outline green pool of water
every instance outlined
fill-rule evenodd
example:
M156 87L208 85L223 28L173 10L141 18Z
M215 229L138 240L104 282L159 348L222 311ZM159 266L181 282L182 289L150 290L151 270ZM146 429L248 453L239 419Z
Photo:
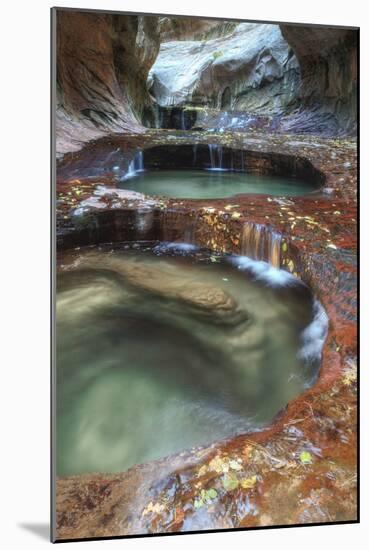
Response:
M189 199L204 199L229 197L239 194L265 194L277 196L293 196L309 194L317 190L315 186L309 182L291 178L250 174L238 172L211 170L181 170L175 171L160 170L139 172L134 176L121 182L119 187L154 196Z
M170 247L133 247L126 245L120 249L95 248L67 253L61 260L63 267L57 278L57 474L65 475L93 472L114 472L191 447L205 444L259 427L267 423L294 397L312 384L319 369L319 343L313 354L309 328L314 320L314 300L309 290L287 275L281 276L277 271L246 259L246 270L231 265L227 259L184 247L179 253Z

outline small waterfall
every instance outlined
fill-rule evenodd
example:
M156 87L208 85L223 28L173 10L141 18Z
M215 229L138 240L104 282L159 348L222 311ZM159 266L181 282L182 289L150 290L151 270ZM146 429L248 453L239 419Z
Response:
M280 234L273 231L269 231L269 262L273 267L280 268L281 260L281 242L282 238Z
M250 222L246 222L243 227L242 231L241 242L241 254L249 257L256 260L264 260L264 231L265 227L260 224Z
M173 209L166 209L161 211L159 216L160 232L160 240L164 242L172 242L177 239L178 227L181 225L179 220L177 211Z
M198 212L195 211L183 213L174 209L168 209L161 211L159 219L160 221L160 240L167 243L188 244L194 245L196 232L198 225Z
M222 171L227 170L222 166L223 154L223 149L221 145L215 144L209 144L208 147L209 147L209 151L210 161L211 166L210 170L217 171Z
M133 160L129 163L128 167L127 172L123 178L123 181L131 178L136 176L139 173L144 171L144 162L143 151L139 151L135 153Z
M197 161L197 144L194 144L193 147L193 166L195 166Z
M158 129L160 128L160 116L159 109L157 106L154 110L154 116L155 124L155 128Z
M281 235L268 228L267 226L261 224L250 222L246 222L243 227L241 239L241 254L255 260L261 260L266 261L276 268L280 268Z
M140 239L149 239L152 237L152 233L154 225L154 210L151 208L140 208L135 213L135 220L134 224L135 230Z
M185 112L183 109L181 112L181 128L182 130L186 130L185 116Z
M144 171L144 170L143 151L138 151L140 152L137 152L134 158L134 160L136 171L141 172L139 171Z
M194 244L196 239L196 231L198 224L198 213L196 212L191 212L189 218L186 217L184 232L184 241L185 243Z

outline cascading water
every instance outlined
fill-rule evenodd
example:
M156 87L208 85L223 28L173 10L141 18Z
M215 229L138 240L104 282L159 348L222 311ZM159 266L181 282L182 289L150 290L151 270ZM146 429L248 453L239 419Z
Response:
M246 222L243 227L241 239L241 254L247 256L252 259L266 261L276 268L280 268L281 235L278 233L261 224L250 222Z
M181 116L181 128L182 130L186 130L185 112L184 110L183 110L182 109Z
M129 163L127 172L123 178L122 177L123 181L124 181L131 178L136 176L139 173L144 171L144 162L143 151L139 151L135 153L133 160Z
M136 153L134 160L136 168L136 171L142 171L144 170L143 153L144 152L140 151Z
M240 157L239 161L234 158L234 152L232 149L230 152L230 157L227 163L228 167L224 166L223 159L223 150L222 145L214 144L208 144L210 161L211 167L207 170L218 171L238 171L245 172L245 165L244 152L240 150Z
M197 157L197 144L194 144L193 147L193 163L194 167L196 165Z
M218 171L226 171L226 168L223 168L222 164L223 158L223 149L221 145L215 144L208 144L210 160L211 168L209 168L209 170Z
M164 113L162 109L158 108L157 113L157 128L163 128L164 118Z
M281 235L273 231L270 232L269 247L269 263L275 267L280 268L281 258L280 259L281 253Z
M154 225L154 212L152 208L148 207L143 207L138 209L135 213L135 221L134 225L136 233L139 238L149 233L152 229Z

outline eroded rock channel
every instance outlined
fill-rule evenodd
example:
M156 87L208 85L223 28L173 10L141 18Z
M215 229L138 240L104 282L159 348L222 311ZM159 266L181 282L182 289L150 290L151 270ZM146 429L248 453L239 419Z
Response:
M94 247L63 255L63 269L58 278L57 326L58 332L58 435L58 474L62 475L100 471L119 472L132 466L264 426L294 397L313 384L318 374L322 348L327 332L328 320L322 307L301 282L287 273L282 277L271 267L241 256L221 256L189 245L129 243L114 247Z
M57 535L59 539L356 520L356 236L355 46L356 32L330 29L325 39L287 26L239 24L183 18L78 14L60 12L57 195L57 264L58 426ZM176 78L169 62L174 51L196 69ZM105 63L92 52L89 35L98 30ZM83 69L72 92L69 78L79 63ZM78 26L79 44L65 40ZM122 44L129 43L135 56L130 60ZM322 83L323 65L331 67Z

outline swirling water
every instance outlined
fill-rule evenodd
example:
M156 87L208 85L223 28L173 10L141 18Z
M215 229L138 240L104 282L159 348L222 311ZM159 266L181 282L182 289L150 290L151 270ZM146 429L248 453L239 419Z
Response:
M310 337L318 332L307 329L315 322L316 302L308 288L291 276L277 277L278 271L263 262L218 256L192 246L126 245L112 249L105 247L80 250L64 254L58 276L57 305L57 474L62 475L92 472L113 472L122 471L135 464L158 458L195 446L204 444L264 426L293 398L314 382L319 369L321 348L325 337L326 318L322 319L315 349ZM308 358L300 351L310 345Z

